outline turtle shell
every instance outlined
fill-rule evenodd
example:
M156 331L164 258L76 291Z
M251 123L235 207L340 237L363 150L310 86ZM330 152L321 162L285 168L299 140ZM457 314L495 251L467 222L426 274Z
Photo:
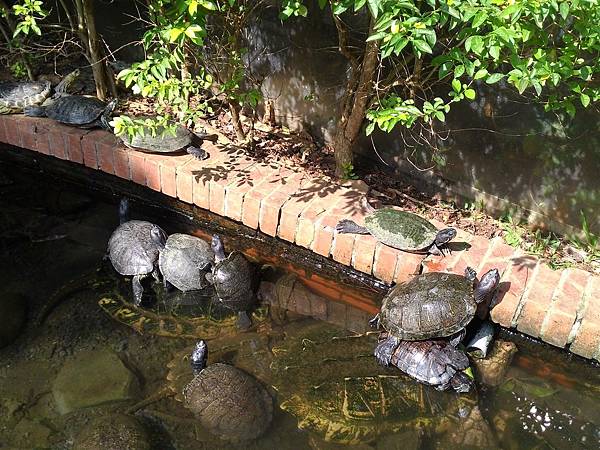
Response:
M154 270L154 266L159 257L160 247L152 240L151 231L155 225L146 221L131 220L122 224L114 231L109 240L108 247L109 257L116 271L123 275L129 276L146 274L150 273Z
M351 445L370 442L386 434L409 430L417 432L431 430L448 415L455 417L462 402L471 400L470 396L451 396L432 389L411 379L394 368L381 367L372 356L377 340L376 334L355 335L329 324L312 320L304 320L286 328L287 336L283 342L273 348L273 361L271 365L273 385L277 392L281 408L297 418L299 428L313 433L328 442Z
M219 262L213 267L212 276L213 283L218 297L225 306L235 311L246 311L250 309L256 301L254 290L256 280L254 268L246 258L240 252L232 252L227 258Z
M184 405L194 413L204 427L214 434L225 440L237 441L252 440L263 434L268 428L272 420L273 412L273 400L267 391L255 378L243 371L231 365L220 363L216 363L208 366L197 375L193 379L184 389Z
M405 251L417 252L426 250L435 240L438 230L435 226L425 219L419 216L409 212L401 211L391 208L382 208L375 211L371 214L365 217L365 226L370 233L379 241L389 246Z
M48 81L39 81L37 82L6 82L0 83L0 114L5 114L14 113L22 111L24 107L40 104L49 96L51 89L51 83Z
M153 137L151 129L145 129L143 135L136 134L133 138L125 133L119 136L125 145L132 148L152 153L166 153L175 152L183 149L192 142L192 133L186 128L182 126L178 126L175 131L174 135L163 128L159 128Z
M107 104L95 97L80 96L72 95L69 95L56 98L51 104L45 108L47 117L60 122L71 125L86 125L95 121L106 110Z
M214 260L214 254L209 244L198 237L177 233L169 236L166 242L165 248L160 252L159 259L159 268L164 278L178 289L182 291L186 291L202 289L206 284L205 274L208 273L211 264Z
M401 341L392 355L391 363L410 376L426 384L434 386L448 386L451 380L457 372L469 368L469 360L465 353L460 351L446 341Z
M396 285L386 296L383 301L379 317L380 323L390 334L403 340L424 340L439 337L449 336L463 329L474 317L477 307L474 298L474 292L473 283L463 276L449 273L433 272L418 276L407 282Z

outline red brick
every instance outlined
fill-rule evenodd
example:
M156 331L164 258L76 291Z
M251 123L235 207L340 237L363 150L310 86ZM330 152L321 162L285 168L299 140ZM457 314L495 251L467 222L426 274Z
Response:
M279 237L290 242L295 242L298 220L300 215L304 209L308 208L311 202L317 198L318 193L322 186L318 180L310 180L303 184L296 193L292 195L288 201L281 208L280 222L278 232Z
M78 153L74 152L73 156L68 152L69 148L66 142L66 137L61 131L52 129L48 135L50 151L50 155L58 157L62 159L67 159L79 163L83 163L83 158L80 148Z
M38 152L46 155L50 155L50 146L48 132L43 132L45 133L40 133L36 134L36 148Z
M583 294L589 278L591 274L589 272L578 269L565 269L565 276L566 278L561 285L561 289L557 292L553 300L552 308L568 315L576 314L579 306L583 299Z
M177 196L182 201L192 204L193 203L193 185L195 184L194 177L188 165L193 164L193 160L187 163L187 164L177 167L176 172Z
M490 243L489 239L476 235L470 243L471 247L467 250L461 253L461 256L453 267L451 272L459 274L463 274L467 267L471 267L476 270L482 263L490 247Z
M416 275L420 273L424 255L405 252L400 252L397 259L394 277L394 282L399 283L407 281L411 279Z
M330 215L324 214L315 224L315 236L311 247L314 252L323 256L329 257L331 253L333 244L335 226L341 218L340 216Z
M354 245L355 238L357 235L353 234L349 234L334 232L334 238L332 254L334 260L343 264L350 266L351 264Z
M36 134L22 131L21 134L21 143L23 148L35 151L37 150L37 141Z
M121 178L129 180L131 175L129 165L129 157L128 152L125 148L116 147L113 155L114 167L114 174Z
M220 215L224 215L225 211L225 197L226 187L232 183L235 185L243 182L244 177L247 177L253 166L257 162L240 154L237 158L228 164L227 170L223 170L220 176L209 181L209 210Z
M97 156L99 169L106 173L115 174L114 147L97 143Z
M137 183L142 185L146 185L145 162L144 156L140 152L132 151L129 154L129 160L130 168L131 180Z
M565 314L560 311L552 310L545 317L542 332L542 339L546 342L562 348L566 345L568 338L576 318L576 314Z
M99 140L105 136L104 130L95 130L83 137L73 133L69 133L65 135L69 146L69 151L73 150L75 153L79 145L81 149L83 157L83 162L85 166L95 169L99 169L99 159L96 144ZM78 137L80 141L77 141Z
M9 144L20 147L22 146L20 132L18 124L18 120L16 120L16 116L10 115L5 117L6 136L6 140Z
M379 279L384 281L389 284L393 282L396 268L396 262L400 255L400 251L381 243L379 243L376 250L373 271L373 275Z
M555 271L551 269L544 263L540 263L536 270L528 288L527 298L517 322L517 330L534 337L540 337L542 326L546 313L550 307L555 290L559 283L562 271Z
M590 321L600 324L600 277L594 275L589 281L588 286L585 291L585 306L582 310L580 316Z
M265 198L260 202L259 221L259 227L262 232L271 236L276 236L279 223L279 216L281 208L289 198L289 195L284 193L277 192Z
M371 275L373 265L375 249L378 243L378 242L373 236L367 235L358 235L355 240L352 261L352 265L355 269Z
M502 274L505 270L509 262L511 257L514 253L515 249L504 242L503 237L494 237L489 244L489 250L485 256L484 260L476 268L478 274L481 275L494 268L498 269L499 273Z
M6 128L5 124L5 120L6 115L0 115L0 142L7 142Z
M158 163L154 160L150 158L145 158L145 162L144 167L146 179L146 186L156 191L160 192L161 188L161 184L160 169Z
M588 320L584 318L581 323L577 332L577 334L569 349L572 352L586 358L594 358L598 359L600 355L600 323Z
M161 192L173 198L177 198L176 172L176 167L165 165L160 165Z
M347 324L347 305L342 303L333 301L329 301L328 304L327 322L335 324L345 328Z

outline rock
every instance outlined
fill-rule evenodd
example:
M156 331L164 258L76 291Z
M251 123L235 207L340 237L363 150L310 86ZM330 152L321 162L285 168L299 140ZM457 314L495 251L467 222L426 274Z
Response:
M420 431L417 428L412 430L402 431L397 433L389 434L378 439L376 449L379 450L417 450L421 448L422 442Z
M13 293L8 292L0 297L0 348L4 347L13 342L19 334L26 320L27 314L27 298L21 294Z
M97 418L84 427L76 438L74 445L74 450L121 450L125 449L138 450L148 450L151 448L149 436L142 424L138 420L131 416L119 413Z
M66 414L78 409L110 402L127 400L136 398L139 393L139 383L135 375L128 369L114 352L107 350L98 350L94 351L85 351L78 354L72 359L64 364L53 383L52 390L55 403L60 414Z
M17 448L49 448L49 439L52 433L52 430L43 424L26 418L24 418L16 425L13 431L14 440L13 443Z
M479 407L475 406L470 411L467 416L460 421L448 437L449 442L457 446L452 448L468 448L487 449L498 448L498 443L492 430L486 419L482 415Z
M485 359L474 359L473 364L476 369L476 377L478 382L494 387L501 384L509 368L515 353L517 352L517 347L513 342L498 340L494 342L491 350Z

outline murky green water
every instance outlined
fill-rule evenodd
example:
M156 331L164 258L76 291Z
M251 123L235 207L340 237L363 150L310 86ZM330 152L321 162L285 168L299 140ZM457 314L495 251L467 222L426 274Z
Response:
M273 422L268 432L253 443L235 444L242 448L271 449L330 449L346 447L359 449L476 448L541 449L600 448L600 378L598 367L556 351L513 337L520 350L499 387L480 385L476 393L466 396L438 392L403 377L397 370L379 368L371 355L375 335L360 335L310 317L299 301L291 301L285 284L273 284L270 308L262 308L255 314L253 330L243 333L236 332L231 315L190 297L163 296L161 287L146 283L150 303L160 300L145 317L119 303L119 296L128 297L130 287L104 271L79 290L71 281L98 269L110 234L117 224L116 204L106 204L59 182L28 180L22 174L1 170L8 179L0 181L0 330L0 343L20 319L20 304L28 303L25 324L15 341L0 349L0 448L70 449L82 444L89 429L102 417L114 418L105 430L127 429L127 419L113 414L130 411L154 449L197 449L232 448L207 433L174 396L164 395L140 405L141 400L177 385L182 356L198 336L209 338L210 362L227 361L254 375L268 389L275 401ZM63 288L65 296L38 324L38 319L57 291ZM121 316L129 326L114 319L105 310ZM148 448L138 443L119 448ZM136 442L136 433L129 433L130 442ZM104 310L97 304L104 297Z

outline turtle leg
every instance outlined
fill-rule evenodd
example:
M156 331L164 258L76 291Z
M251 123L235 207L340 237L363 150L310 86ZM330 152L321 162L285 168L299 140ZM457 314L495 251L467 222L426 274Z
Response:
M237 327L238 329L243 331L247 330L251 327L252 323L250 318L246 311L240 311L239 313L238 311Z
M152 272L152 276L155 280L157 283L161 283L161 278L159 268L156 266L155 266L153 271Z
M195 158L199 160L204 160L209 158L209 155L204 149L190 145L186 148L187 153L191 155Z
M23 111L24 115L32 117L46 117L46 111L44 107L42 106L28 106L23 109Z
M141 302L143 293L143 286L142 288L141 279L145 276L143 275L135 275L132 280L132 284L134 299L134 305L139 306Z
M392 336L388 336L388 337L380 341L374 350L374 354L379 364L385 367L390 365L393 354L399 344L399 339Z
M369 319L369 324L371 328L378 329L380 328L380 315L378 312L370 321Z
M344 219L337 223L335 230L341 233L366 234L371 234L366 228L359 225L354 222L353 220Z
M446 255L443 248L438 247L435 243L431 245L432 246L428 249L428 253L432 255L445 257Z

